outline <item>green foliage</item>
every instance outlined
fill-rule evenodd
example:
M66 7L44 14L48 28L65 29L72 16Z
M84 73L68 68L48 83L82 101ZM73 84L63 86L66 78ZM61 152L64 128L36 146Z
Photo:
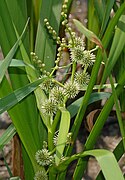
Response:
M0 41L3 54L5 57L0 63L0 114L6 111L8 111L13 123L0 138L0 149L2 150L7 143L12 139L17 131L22 144L22 150L23 154L25 179L29 180L34 179L65 179L68 166L75 160L79 160L73 175L73 179L81 179L86 168L89 156L94 156L97 160L103 173L98 175L97 179L103 179L103 175L107 179L113 180L114 178L122 180L123 176L117 162L124 152L125 145L124 140L124 127L120 111L123 107L120 100L121 108L118 102L120 94L124 97L123 91L125 84L125 71L119 67L116 76L117 84L112 81L112 72L119 59L124 53L124 30L125 18L123 14L125 9L125 3L123 2L116 8L116 1L88 1L88 24L86 28L77 19L73 20L78 30L88 39L87 46L84 42L70 27L68 23L68 14L72 1L62 0L47 1L36 0L38 1L21 0L23 1L14 0L14 2L1 0L0 7ZM122 138L122 144L120 143L114 152L114 154L106 150L94 150L94 146L111 111L114 104L116 105L116 110ZM76 154L72 154L75 142L80 130L81 124L87 112L88 105L106 98L107 101L101 111L85 143L83 152ZM71 62L65 66L61 65L60 61L62 60L65 49L69 49ZM64 68L63 80L59 82L56 72ZM62 38L59 37L59 30L63 27L67 36ZM99 92L102 89L106 87L112 88L112 93ZM110 85L104 84L109 76L110 78ZM111 10L115 8L113 17L110 16ZM11 179L21 179L18 177L11 177ZM76 69L79 64L80 70ZM30 15L30 21L27 20ZM96 48L92 49L95 45L96 43ZM96 89L98 92L92 92ZM29 27L26 26L29 22ZM89 76L90 69L92 70ZM8 76L5 72L8 71ZM102 73L100 74L100 68Z

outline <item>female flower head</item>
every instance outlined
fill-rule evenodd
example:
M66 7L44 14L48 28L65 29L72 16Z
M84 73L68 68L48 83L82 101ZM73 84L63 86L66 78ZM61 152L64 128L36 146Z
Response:
M79 86L77 82L73 82L73 84L70 80L68 83L67 81L64 85L64 95L68 97L69 98L73 98L78 94L79 90Z
M46 172L42 170L41 170L37 172L36 173L34 179L35 180L48 180L48 178Z
M49 99L45 100L43 103L42 101L41 110L42 111L44 115L48 115L51 116L56 113L57 109L57 104L55 103L56 102L51 99Z
M51 165L54 161L54 156L50 155L49 151L47 149L43 148L42 150L38 150L35 155L35 158L37 162L40 166L47 166Z

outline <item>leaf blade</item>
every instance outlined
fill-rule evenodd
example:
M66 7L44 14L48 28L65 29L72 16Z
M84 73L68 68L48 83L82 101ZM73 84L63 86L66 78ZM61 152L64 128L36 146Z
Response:
M55 161L56 165L58 165L63 154L64 149L66 144L66 141L70 125L70 115L68 111L64 108L60 108L61 114L62 112L61 119L59 130L58 138L56 148L56 152Z

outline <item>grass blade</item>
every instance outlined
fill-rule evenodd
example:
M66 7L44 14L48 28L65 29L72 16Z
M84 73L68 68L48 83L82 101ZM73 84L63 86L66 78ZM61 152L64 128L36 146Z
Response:
M0 70L0 84L2 80L9 65L14 55L15 54L18 47L20 41L22 37L23 36L27 26L28 22L28 20L21 35L10 51L6 57L5 58L3 62L1 63L0 68L1 72Z
M70 157L61 162L58 168L62 171L66 170L68 166L71 162L80 158L84 158L88 156L94 156L98 162L104 175L105 179L110 180L114 180L115 178L121 180L123 180L124 179L122 173L118 164L113 153L107 150L101 149L94 149L96 150L91 150L82 152L78 154L73 155ZM115 170L111 172L110 168L107 167L112 167L112 169ZM79 180L82 178L78 177L76 178ZM73 179L76 179L75 175L74 177L73 175ZM116 172L118 173L115 173Z
M111 0L113 1L108 1L106 5L106 6L103 19L102 20L102 24L100 32L100 36L101 38L105 30L110 17L111 10L114 4L115 0ZM97 4L98 4L98 3L97 2Z
M23 87L16 90L12 93L7 96L4 96L6 97L0 99L0 114L8 110L18 103L27 96L38 87L38 85L44 81L44 77L43 79L40 79Z
M111 72L111 71L113 68L119 56L122 51L125 44L125 42L123 40L125 37L125 15L122 15L119 21L118 26L116 30L112 45L109 55L109 58L106 64L106 65L103 75L101 83L102 84L104 83Z
M11 140L16 133L16 130L13 124L11 124L5 131L0 138L0 150L2 150L5 145Z
M54 65L55 61L56 49L56 44L50 36L49 36L47 31L45 27L44 20L46 18L48 19L51 25L55 30L57 33L58 35L59 30L61 9L62 7L62 0L58 1L59 0L50 0L48 1L42 1L40 17L40 22L39 20L37 35L36 40L35 51L37 55L46 65L46 69L47 71L51 71L51 69ZM41 44L42 41L42 46Z
M77 100L67 107L67 109L70 113L71 118L75 116L77 113L81 103L82 102L84 97L82 97L78 99ZM109 98L111 94L110 93L100 92L101 93L96 92L94 93L92 93L90 97L90 99L88 103L88 105L94 102L101 100L105 98Z
M82 23L75 19L73 21L76 26L80 32L84 34L88 39L96 44L102 49L103 49L103 48L102 44L100 40L93 32L89 30L85 27L84 27Z
M105 179L113 180L115 179L122 180L124 179L121 171L115 158L113 154L113 153L110 152L106 150L100 149L102 150L95 150L85 151L84 154L87 155L94 156L97 160L101 168L104 175ZM113 171L109 170L111 169L106 167L108 166L109 167L112 167Z
M56 148L56 154L55 161L56 165L58 165L63 154L64 149L66 144L67 136L69 131L70 123L70 116L69 112L65 109L64 108L60 108L61 114L62 112L61 116L61 120L59 130L58 138Z

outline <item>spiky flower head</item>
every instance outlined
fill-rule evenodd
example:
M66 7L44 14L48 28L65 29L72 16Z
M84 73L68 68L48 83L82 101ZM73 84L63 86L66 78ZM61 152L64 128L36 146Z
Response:
M40 83L40 88L46 92L47 93L53 88L55 84L53 82L51 78L50 78L46 80L41 84ZM43 77L48 77L46 75Z
M83 40L84 39L82 39L79 37L75 37L75 41L74 39L75 43L74 41L75 47L83 47L84 49L85 44Z
M54 156L50 155L49 151L47 149L43 148L42 150L38 150L35 155L35 158L37 162L40 166L47 166L51 165L54 161Z
M67 81L64 85L64 95L68 97L69 98L73 98L77 95L79 91L79 87L78 83L74 82L72 83L70 80L68 83Z
M72 140L72 133L69 133L67 134L66 145L71 144ZM59 131L60 130L56 131L54 135L53 142L56 147L57 144Z
M90 79L90 77L88 73L83 71L84 72L79 72L75 73L75 80L79 85L81 87L88 84Z
M59 87L57 86L53 88L50 93L50 97L55 103L59 105L63 103L64 99L64 92L62 87Z
M59 130L57 131L56 131L53 138L53 142L56 147L58 139Z
M49 99L45 100L43 103L42 101L41 110L42 111L44 115L48 115L51 116L56 113L57 109L57 104L55 103L56 102L51 99Z
M45 171L41 170L37 172L36 173L34 179L35 180L48 180L48 177Z
M84 47L80 46L76 46L76 47L70 49L71 53L71 60L74 62L79 62L77 61L81 62L83 60L84 56Z
M71 60L74 62L76 62L82 65L83 66L88 66L92 65L94 60L95 60L95 55L89 51L88 50L84 50L86 49L82 46L77 46L73 48L71 48Z
M79 61L77 62L83 66L91 66L92 65L94 60L95 60L95 55L89 51L88 50L84 50L86 51L83 51L83 58L81 60L77 60Z

